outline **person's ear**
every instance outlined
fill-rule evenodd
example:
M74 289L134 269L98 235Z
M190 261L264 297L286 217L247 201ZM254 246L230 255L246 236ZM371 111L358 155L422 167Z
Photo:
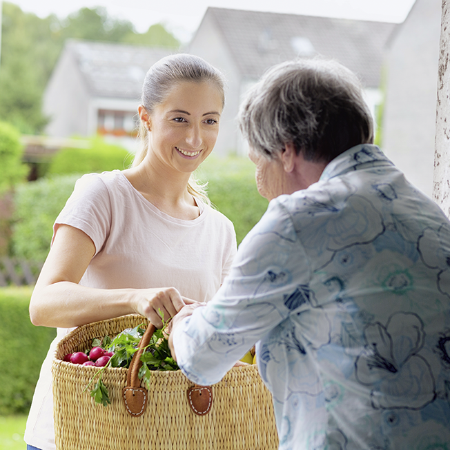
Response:
M140 119L144 124L144 125L148 130L149 132L151 129L151 123L150 116L144 106L140 105L138 108L138 111Z
M281 153L281 161L285 172L289 173L293 171L295 167L295 162L297 154L296 155L295 147L293 143L286 143L284 148Z

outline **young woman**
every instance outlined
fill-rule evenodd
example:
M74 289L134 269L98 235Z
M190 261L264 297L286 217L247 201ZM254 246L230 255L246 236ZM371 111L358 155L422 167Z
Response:
M73 327L136 312L146 317L157 327L161 326L160 309L166 320L174 315L187 303L210 300L227 275L236 250L236 238L231 222L209 206L205 193L193 182L191 174L212 151L217 138L224 101L223 79L220 73L202 59L191 55L179 54L164 58L151 67L145 78L139 111L142 148L130 169L86 175L79 180L71 197L55 222L52 246L33 293L30 304L30 317L34 325L58 328L57 336L43 365L28 419L25 440L31 449L54 450L54 438L50 368L55 344Z

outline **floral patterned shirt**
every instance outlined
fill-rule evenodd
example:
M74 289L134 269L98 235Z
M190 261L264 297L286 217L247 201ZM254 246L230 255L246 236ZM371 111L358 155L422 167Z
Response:
M180 368L191 380L201 385L215 384L251 346L256 342L258 367L262 378L272 393L281 449L404 450L450 449L450 223L437 205L413 187L375 145L359 145L340 155L327 166L319 181L307 189L272 200L267 212L241 244L230 274L212 301L184 321L174 332L174 342Z

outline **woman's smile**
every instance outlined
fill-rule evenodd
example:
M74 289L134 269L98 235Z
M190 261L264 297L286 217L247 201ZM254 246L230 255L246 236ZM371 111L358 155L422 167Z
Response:
M202 150L203 149L194 151L192 150L188 150L177 147L174 148L182 155L180 156L190 159L194 159L199 156L202 151Z

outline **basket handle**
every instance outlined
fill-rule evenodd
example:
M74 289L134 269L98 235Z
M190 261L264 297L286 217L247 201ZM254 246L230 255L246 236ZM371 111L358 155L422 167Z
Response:
M126 409L131 416L138 417L144 413L148 400L148 393L146 389L140 386L140 381L138 376L140 367L141 367L142 363L140 359L145 347L149 344L151 338L156 329L154 325L149 322L149 324L140 342L138 351L134 354L129 367L127 375L127 386L123 388L122 395Z
M123 390L123 400L128 413L134 417L138 417L144 413L148 400L148 393L146 389L140 386L140 381L138 376L140 368L142 364L140 359L145 347L149 344L153 334L156 330L155 326L149 322L148 326L139 344L139 350L134 354L129 367L127 375L127 385ZM194 385L187 390L188 403L194 413L198 415L205 415L210 411L212 404L212 391L211 387Z
M129 367L127 377L127 385L136 388L140 388L140 381L138 376L140 367L142 366L142 361L141 363L140 358L146 346L148 346L153 335L156 330L156 328L153 324L149 322L148 326L143 336L140 341L138 351L134 354Z

